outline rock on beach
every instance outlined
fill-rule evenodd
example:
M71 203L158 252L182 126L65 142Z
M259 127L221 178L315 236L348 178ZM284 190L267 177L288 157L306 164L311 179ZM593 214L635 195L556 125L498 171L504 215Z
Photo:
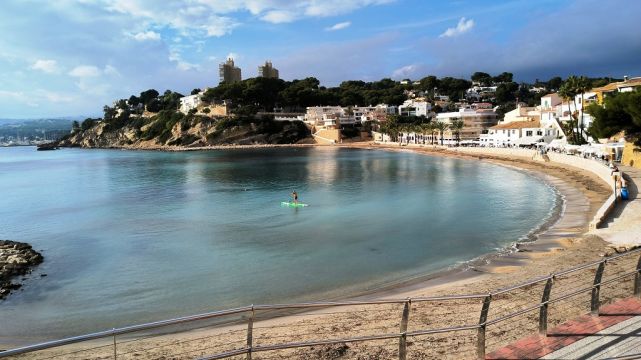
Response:
M43 262L43 256L32 248L30 244L5 240L0 240L0 300L6 298L12 290L20 289L21 284L12 282L13 278L25 275L31 273L32 268Z

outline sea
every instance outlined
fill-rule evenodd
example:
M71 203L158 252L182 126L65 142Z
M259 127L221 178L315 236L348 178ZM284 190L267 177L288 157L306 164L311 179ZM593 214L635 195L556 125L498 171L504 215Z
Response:
M33 147L0 148L0 238L31 243L46 260L24 279L24 286L0 303L0 344L26 344L146 322L247 305L339 299L373 291L392 284L448 269L529 239L533 232L549 221L561 201L555 189L531 173L476 160L411 153L329 147L313 148L268 148L178 152L72 149L39 152ZM280 202L289 201L294 190L308 207L295 208L282 206Z

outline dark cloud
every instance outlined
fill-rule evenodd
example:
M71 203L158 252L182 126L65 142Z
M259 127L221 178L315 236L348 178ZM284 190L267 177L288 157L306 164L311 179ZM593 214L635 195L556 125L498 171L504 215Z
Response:
M583 74L593 76L615 76L620 77L626 74L641 74L641 33L638 26L638 18L641 13L641 1L615 0L608 1L582 0L565 7L551 8L548 12L534 16L520 29L507 37L505 41L499 41L480 34L471 34L452 39L424 39L423 44L424 53L435 59L432 63L415 64L417 69L439 75L468 76L475 71L483 71L493 73L505 71L513 72L519 80L530 81L536 78L545 78L557 75ZM415 78L426 74L417 72Z

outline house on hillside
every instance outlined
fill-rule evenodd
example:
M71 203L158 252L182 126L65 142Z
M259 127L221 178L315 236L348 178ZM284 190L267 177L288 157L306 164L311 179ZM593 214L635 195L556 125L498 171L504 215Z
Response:
M402 116L425 116L427 117L432 108L431 104L423 100L413 99L408 99L403 104L398 107L398 113Z

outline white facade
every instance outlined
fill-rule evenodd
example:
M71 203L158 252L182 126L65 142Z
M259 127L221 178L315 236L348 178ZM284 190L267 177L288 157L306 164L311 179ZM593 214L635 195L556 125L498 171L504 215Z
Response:
M417 101L410 99L411 100L406 100L403 104L398 107L399 114L403 116L427 116L431 110L431 104L425 101Z
M559 137L559 130L550 124L544 124L537 120L521 121L506 123L504 122L489 129L487 134L482 134L480 138L481 144L483 146L501 147L508 146L528 146L539 143L549 144L555 139Z
M182 113L187 114L190 110L195 109L202 104L201 95L202 97L203 92L200 92L200 93L193 95L183 97L179 99L180 101L180 109L179 109Z

